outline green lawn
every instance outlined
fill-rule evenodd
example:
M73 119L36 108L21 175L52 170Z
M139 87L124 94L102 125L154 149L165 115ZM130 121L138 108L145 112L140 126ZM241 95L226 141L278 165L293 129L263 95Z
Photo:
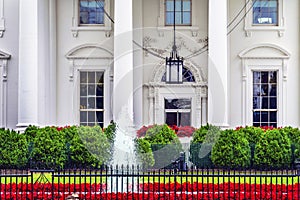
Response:
M294 184L300 182L299 176L294 176L291 174L287 175L269 174L263 174L267 177L260 177L261 174L251 175L246 175L246 177L240 174L240 178L238 173L232 174L222 174L218 177L209 173L198 174L194 173L193 174L189 173L188 174L182 173L179 177L172 174L165 173L165 176L154 174L140 174L139 180L134 180L140 183L154 183L152 182L161 183L174 183L176 179L176 181L180 183L190 182L191 183L197 182L202 183L211 183L215 184L220 183L226 183L230 182L234 183L263 184ZM78 177L81 175L78 173L73 175L70 177L55 177L54 180L55 183L77 183L75 184L84 183L105 183L107 178L109 177L104 174L101 178L98 173L97 176L89 177L89 174L87 172L87 177ZM28 177L4 177L1 174L1 184L16 183L29 183L38 181L43 182L52 181L52 173L44 173L42 177L40 173L34 173L32 178L29 174ZM133 179L129 175L129 179ZM195 175L198 177L191 177ZM124 181L126 178L124 176Z

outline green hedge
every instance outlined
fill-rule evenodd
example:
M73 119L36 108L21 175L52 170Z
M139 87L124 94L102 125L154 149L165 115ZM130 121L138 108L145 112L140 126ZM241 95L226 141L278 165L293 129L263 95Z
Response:
M189 160L195 165L200 168L212 168L213 164L211 160L211 153L213 145L218 141L220 134L220 128L209 124L206 125L201 127L194 132L190 147L190 155Z
M277 168L284 168L289 167L292 163L292 158L291 143L287 133L284 131L279 131L278 129L274 129L272 130L268 130L262 134L259 140L256 144L254 154L254 164L256 167L265 168L270 168L268 167Z
M147 130L145 137L143 138L136 139L136 146L137 150L139 159L140 157L140 162L145 166L156 168L168 168L172 167L172 161L176 160L180 156L180 152L182 152L182 146L177 136L173 130L168 127L165 123L164 125L155 125ZM152 154L149 153L144 155L140 152L149 152L147 143L151 144L151 148L155 162L152 162ZM150 160L150 162L146 163L147 160Z
M3 129L0 129L0 168L21 168L27 165L28 159L28 144L25 135L18 134L17 132Z
M241 134L237 131L236 131L229 129L230 130L225 130L221 132L219 139L213 147L212 152L212 160L213 164L217 167L226 168L246 168L250 166L251 153L249 143L247 139L245 138L243 134Z

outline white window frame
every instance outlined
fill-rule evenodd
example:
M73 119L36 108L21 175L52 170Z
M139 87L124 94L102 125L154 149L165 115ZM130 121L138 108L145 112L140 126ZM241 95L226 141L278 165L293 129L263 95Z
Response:
M284 7L283 0L278 0L278 14L277 12L278 18L278 25L262 24L253 24L253 15L252 4L254 0L253 0L248 3L247 4L248 0L245 0L246 7L245 12L249 11L247 14L245 18L245 22L244 29L247 37L251 37L253 32L258 31L277 31L279 37L282 37L284 33L285 29L284 24Z
M176 24L176 26L191 26L192 24L192 0L180 0L183 1L189 1L190 3L190 12L189 10L190 14L190 23L188 24L181 24L183 23L179 24ZM173 26L173 24L167 24L167 17L166 15L167 9L165 5L165 26ZM165 0L165 4L166 6L166 1L171 1L169 0ZM181 15L183 13L182 9L181 11Z
M242 125L247 126L252 126L253 124L253 71L277 71L277 127L286 125L286 117L287 109L286 111L287 103L287 62L290 56L288 52L282 48L278 46L269 44L261 44L249 48L241 52L239 56L242 60L242 106L243 104L242 113Z
M192 98L174 98L177 99L189 99L191 104L191 108L189 109L179 109L181 108L175 109L166 109L165 106L165 100L168 99L175 99L173 98L165 98L164 101L164 120L166 123L166 117L167 113L177 113L177 124L178 122L178 113L190 113L190 122L189 126L191 126L192 122ZM180 125L175 124L178 126Z
M72 23L72 27L71 29L73 37L78 37L78 33L81 31L104 31L107 38L111 36L112 27L112 23L107 16L106 17L104 13L104 24L90 25L83 25L85 26L80 25L79 16L80 15L79 8L79 0L73 0L73 4ZM109 0L105 0L104 3L104 9L107 13L111 13L110 2Z
M80 120L80 113L85 111L87 112L91 111L92 112L103 112L103 121L97 123L103 123L103 127L104 127L104 123L105 109L104 105L105 99L105 86L106 88L105 81L105 71L103 70L93 70L87 69L81 68L83 69L78 70L78 74L79 78L78 79L79 81L78 85L79 89L78 93L79 109L79 124L83 123ZM95 108L91 109L87 108L84 109L80 108L80 97L81 99L80 88L81 83L80 80L80 73L82 72L103 72L103 103L103 108L99 109ZM87 123L93 123L88 121L87 121Z
M4 10L4 0L0 0L0 38L2 38L4 34L5 30L5 25Z
M165 22L166 18L165 13L166 13L165 4L165 0L159 0L159 11L158 22L158 26L157 28L160 36L164 36L164 31L168 31L173 29L173 26L168 25L167 26ZM199 27L196 26L196 21L197 21L195 12L196 8L196 4L197 3L193 2L197 0L191 0L191 24L189 25L176 25L176 30L190 30L192 34L193 37L196 37L198 34Z
M74 124L79 125L80 123L80 82L79 78L80 71L104 71L104 127L107 127L112 119L112 88L113 78L112 80L113 75L112 66L113 60L112 53L96 44L86 44L74 48L67 53L66 57L69 61L69 75L70 87L73 91L73 100L72 113L74 113L72 120ZM85 54L86 52L93 51L97 51L97 56L90 54Z

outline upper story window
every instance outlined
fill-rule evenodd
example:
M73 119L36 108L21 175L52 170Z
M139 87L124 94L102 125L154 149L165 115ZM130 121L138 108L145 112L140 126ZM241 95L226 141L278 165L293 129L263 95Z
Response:
M79 0L79 13L80 11L79 18L79 24L82 25L88 25L93 24L95 25L100 24L104 24L104 0Z
M276 0L257 0L253 2L253 25L258 25L262 24L266 25L267 24L274 25L278 25L278 1Z
M178 25L191 25L191 0L175 0L175 24ZM166 18L165 24L168 25L173 25L174 23L174 0L166 0L165 3L165 20Z

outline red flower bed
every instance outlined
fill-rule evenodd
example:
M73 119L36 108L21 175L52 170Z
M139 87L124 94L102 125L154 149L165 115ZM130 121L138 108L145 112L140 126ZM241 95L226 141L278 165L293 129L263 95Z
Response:
M196 129L194 127L190 126L179 126L179 127L175 125L171 125L173 126L168 126L173 130L174 130L178 137L190 137L192 136ZM137 136L138 138L143 137L145 136L148 129L153 127L155 125L150 125L148 126L144 126L140 128L137 132Z
M195 199L208 200L212 199L223 200L233 199L240 200L250 200L254 199L267 200L278 200L276 199L292 200L299 199L300 188L300 184L289 185L259 184L243 184L225 183L217 184L187 183L168 183L164 184L156 183L146 183L138 185L139 191L112 193L106 190L106 186L103 184L53 184L49 183L43 184L31 184L22 183L18 184L0 184L0 196L1 200L51 200L53 194L54 200L64 200L69 195L75 192L78 194L80 199L91 200L95 200L106 199L110 200L115 199L122 199L126 200L135 199L155 200L159 199L164 200L171 200L175 199L182 200Z

